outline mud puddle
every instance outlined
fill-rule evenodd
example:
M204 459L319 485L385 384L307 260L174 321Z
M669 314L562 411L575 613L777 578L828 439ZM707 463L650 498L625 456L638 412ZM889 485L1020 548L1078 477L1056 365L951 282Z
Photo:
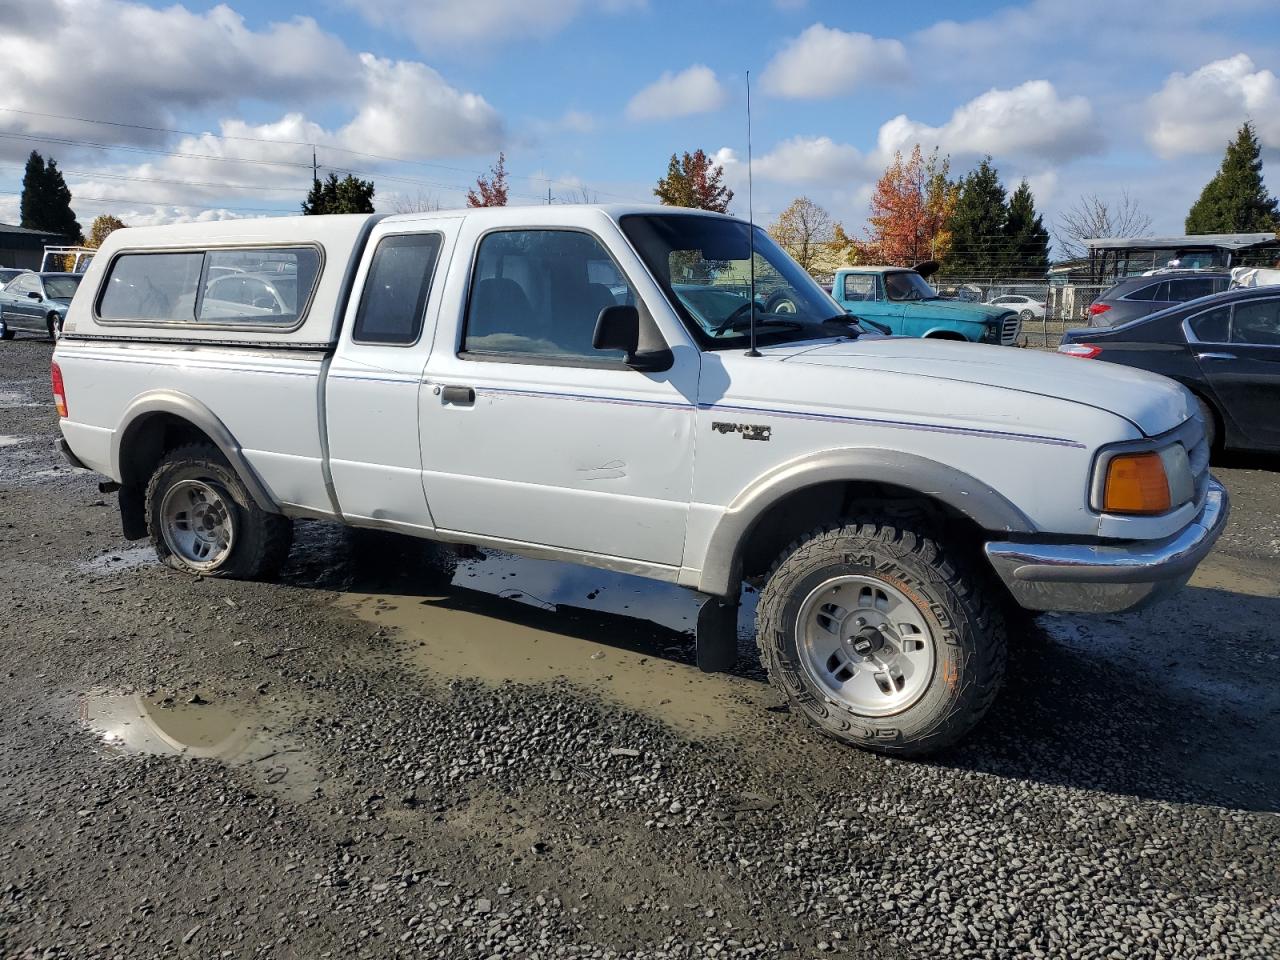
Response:
M276 792L301 801L313 796L319 784L319 774L297 742L279 732L282 723L264 706L231 699L208 702L198 695L185 701L173 696L150 696L135 692L120 693L100 688L88 692L79 704L79 722L97 735L108 749L118 753L210 759L244 770Z
M771 700L760 683L736 677L702 673L693 664L693 632L700 601L695 594L676 586L549 561L535 560L486 551L455 558L447 568L436 567L436 582L420 590L371 591L355 590L343 594L340 603L368 622L397 629L410 663L434 676L477 679L492 684L564 681L601 697L655 717L680 730L704 736L727 732ZM742 612L749 631L754 613L750 606Z
M4 435L0 435L0 447L16 446L28 442L33 438L24 436Z
M30 395L24 392L13 390L0 390L0 408L32 407L43 405L33 401Z
M158 562L155 550L150 546L143 546L111 551L76 565L79 571L92 577L101 577L134 570Z

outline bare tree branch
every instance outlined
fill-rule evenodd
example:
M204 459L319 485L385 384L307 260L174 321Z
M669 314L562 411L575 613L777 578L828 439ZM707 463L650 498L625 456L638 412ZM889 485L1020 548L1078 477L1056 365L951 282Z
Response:
M1061 256L1068 260L1086 257L1089 249L1082 242L1087 239L1149 236L1152 220L1129 195L1127 191L1122 191L1119 203L1114 205L1095 194L1083 195L1075 205L1059 214L1054 223L1053 234Z

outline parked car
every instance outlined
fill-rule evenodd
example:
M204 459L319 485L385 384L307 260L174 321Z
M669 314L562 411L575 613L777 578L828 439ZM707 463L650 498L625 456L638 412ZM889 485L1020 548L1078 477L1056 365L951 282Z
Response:
M0 268L0 291L11 281L17 277L29 271L19 268Z
M906 336L1012 345L1017 343L1021 325L1019 313L1009 307L942 299L921 274L913 269L884 266L857 266L842 268L836 272L831 295L850 313L886 326L892 333Z
M1118 326L1140 317L1161 311L1171 306L1227 290L1230 283L1230 274L1225 272L1183 271L1158 273L1124 278L1102 293L1088 308L1088 324L1093 327Z
M695 645L703 669L726 668L736 655L737 606L744 578L759 585L758 640L770 676L802 715L834 738L884 752L921 753L952 743L973 728L993 700L1006 665L1006 607L1099 613L1136 609L1181 586L1211 548L1227 517L1226 493L1209 475L1203 430L1193 395L1168 379L1120 367L991 346L866 335L764 231L725 215L640 206L517 206L394 216L302 217L132 228L112 233L88 271L54 352L52 383L67 455L117 487L125 537L150 539L162 562L201 577L270 577L287 559L294 518L315 518L603 567L681 584L702 594ZM211 267L250 248L295 262L298 307L276 315L204 316L196 291ZM725 295L754 265L769 294Z
M1020 318L1024 323L1033 319L1043 319L1046 311L1046 303L1024 295L1009 294L991 299L986 304L1017 311Z
M1162 374L1188 387L1198 402L1210 446L1253 451L1280 451L1280 288L1274 287L1236 289L1168 309L1116 327L1067 331L1058 350L1073 357L1103 360Z
M18 330L48 334L51 339L56 339L61 332L70 304L84 274L53 272L44 273L26 272L11 280L0 292L0 339L11 340Z

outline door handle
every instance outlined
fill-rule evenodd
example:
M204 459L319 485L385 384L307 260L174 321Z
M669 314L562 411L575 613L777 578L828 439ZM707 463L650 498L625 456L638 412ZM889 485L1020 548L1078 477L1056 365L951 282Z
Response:
M464 406L474 405L475 399L475 389L468 386L449 385L442 387L441 396L443 403Z
M1204 360L1233 360L1237 359L1236 355L1230 353L1218 352L1206 352L1197 354L1197 359Z

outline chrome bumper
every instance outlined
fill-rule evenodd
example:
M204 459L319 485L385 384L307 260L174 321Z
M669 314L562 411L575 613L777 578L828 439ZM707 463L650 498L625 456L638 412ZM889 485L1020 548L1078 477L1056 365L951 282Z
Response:
M1182 587L1211 549L1227 523L1230 501L1224 486L1210 478L1204 506L1198 516L1181 531L1168 539L1153 542L1135 541L1122 544L1034 544L1003 542L989 542L985 549L992 566L1020 605L1028 610L1098 613L1115 613L1134 610L1162 598Z

